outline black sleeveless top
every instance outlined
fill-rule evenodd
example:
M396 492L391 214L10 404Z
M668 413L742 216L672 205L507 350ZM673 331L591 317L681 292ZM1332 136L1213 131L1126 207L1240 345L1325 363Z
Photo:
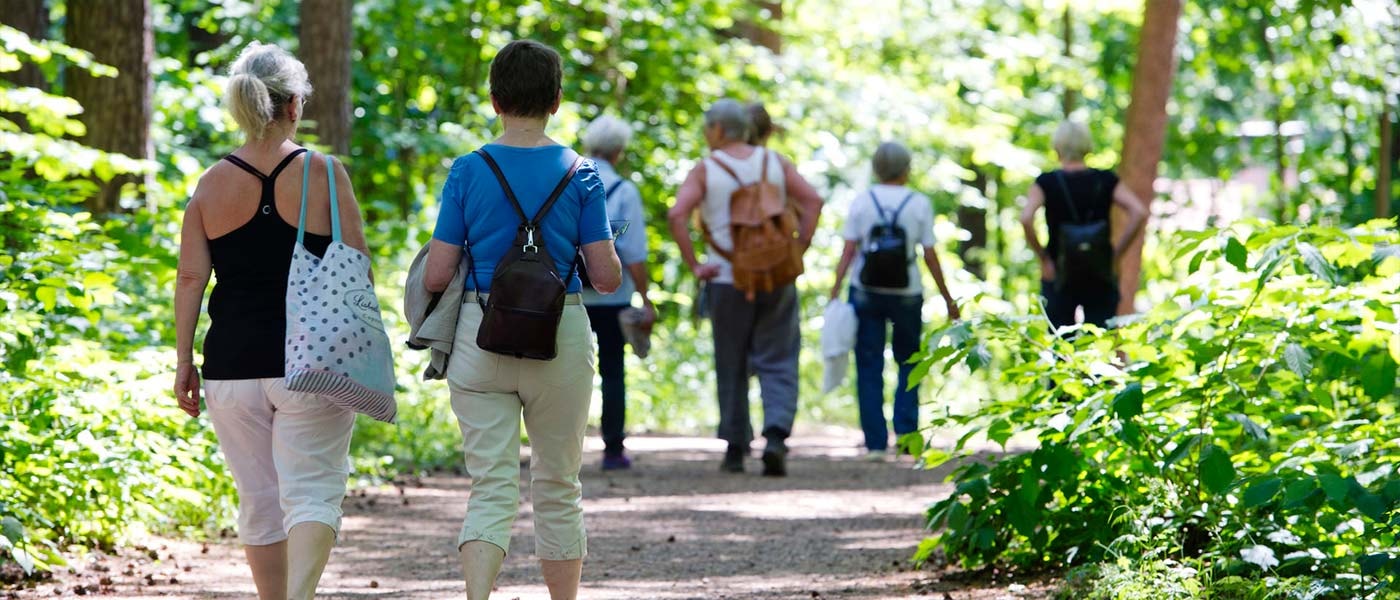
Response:
M1087 168L1080 170L1071 171L1057 170L1043 173L1034 180L1044 194L1048 235L1046 251L1052 258L1057 258L1059 249L1058 232L1061 223L1073 220L1070 214L1077 213L1082 223L1109 219L1114 190L1119 182L1118 176L1112 171ZM1074 204L1072 212L1065 192L1067 188ZM1063 173L1063 186L1062 184L1059 173Z
M284 377L285 299L292 251L296 242L297 228L282 219L275 206L275 180L295 157L307 151L302 147L287 155L270 174L265 175L238 157L230 155L224 159L262 180L259 207L250 221L231 232L208 242L216 282L207 307L211 323L203 344L203 377L212 381ZM331 240L329 236L308 234L304 237L307 249L317 256L323 256Z

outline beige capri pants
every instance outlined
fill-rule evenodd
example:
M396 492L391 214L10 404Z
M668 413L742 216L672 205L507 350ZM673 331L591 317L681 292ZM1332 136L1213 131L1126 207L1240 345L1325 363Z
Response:
M292 527L303 522L322 522L339 534L342 514L341 506L350 469L348 452L356 415L331 404L318 395L288 391L282 378L231 380L205 380L205 402L222 451L232 473L239 495L238 532L242 544L254 546L271 545L285 540Z
M583 305L566 304L559 328L557 357L550 361L515 358L484 351L475 342L483 311L476 302L465 302L462 306L446 375L451 392L451 404L462 432L466 469L472 480L467 512L457 543L458 547L470 541L487 541L507 552L520 501L520 424L523 417L531 448L530 472L537 558L548 560L582 559L586 553L579 473L596 361L590 324Z

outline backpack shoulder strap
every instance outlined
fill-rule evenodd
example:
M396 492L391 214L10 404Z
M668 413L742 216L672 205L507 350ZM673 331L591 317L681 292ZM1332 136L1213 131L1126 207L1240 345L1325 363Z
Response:
M902 211L912 199L915 193L911 191L904 198L894 211L889 221L890 225L896 225L899 216Z
M550 195L534 218L530 223L532 227L538 228L543 220L561 196L576 173L581 166L584 160L582 156L576 156L570 167L558 183Z
M715 163L724 172L742 186L746 185L740 177L736 173L733 168L720 159L712 153L709 158L711 162Z
M517 213L522 222L529 223L529 219L525 214L522 207L502 171L496 161L483 148L475 151L474 153L481 157L493 173L507 198Z
M880 220L887 223L893 221L887 218L884 210L879 201L878 197L873 188L869 190L869 195L872 204L875 209Z
M613 195L626 181L625 179L619 178L619 180L615 182L605 190L605 198L611 199Z
M1057 170L1055 174L1064 196L1065 203L1071 214L1072 221L1079 224L1081 221L1065 177L1063 170Z

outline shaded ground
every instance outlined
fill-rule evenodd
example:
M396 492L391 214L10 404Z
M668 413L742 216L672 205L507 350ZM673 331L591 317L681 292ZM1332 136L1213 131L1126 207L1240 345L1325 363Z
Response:
M590 554L585 562L583 599L773 599L806 598L879 599L909 598L964 599L1043 598L1045 586L995 585L945 571L914 569L907 561L924 535L920 516L926 504L947 492L943 471L917 471L908 463L868 463L856 457L857 438L847 432L825 431L794 439L789 478L763 478L754 459L746 475L724 475L716 469L723 445L714 440L689 438L630 438L635 461L633 470L616 475L599 471L597 446L589 454L583 475ZM323 580L320 597L346 599L429 599L462 597L454 544L470 486L467 478L442 476L362 491L346 501L344 532ZM74 572L10 595L27 598L83 594L123 599L172 598L251 598L254 590L239 548L231 540L211 544L155 539L115 557L92 557ZM512 549L492 598L530 600L547 598L532 552L533 528L528 500L522 503Z

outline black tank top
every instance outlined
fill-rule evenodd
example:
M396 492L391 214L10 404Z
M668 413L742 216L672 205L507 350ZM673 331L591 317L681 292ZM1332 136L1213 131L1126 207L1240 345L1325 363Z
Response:
M287 155L270 174L265 175L234 155L225 156L226 160L260 179L262 184L259 206L251 220L233 231L208 242L216 282L207 307L211 324L204 341L203 377L212 381L284 377L285 299L292 251L296 241L297 228L281 218L275 206L275 180L292 160L307 151L302 147ZM323 256L331 240L329 236L308 234L304 237L307 249L317 256Z

